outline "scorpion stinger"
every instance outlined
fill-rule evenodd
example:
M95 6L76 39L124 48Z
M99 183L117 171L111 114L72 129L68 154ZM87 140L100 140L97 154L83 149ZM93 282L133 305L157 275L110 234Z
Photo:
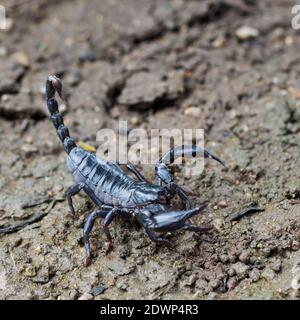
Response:
M176 193L185 201L190 204L185 192L174 183L165 163L166 155L155 168L159 183L151 183L131 164L127 164L127 169L135 175L135 179L124 172L122 168L116 163L106 161L76 145L74 139L70 137L69 131L65 126L55 98L56 91L62 99L62 84L60 79L55 76L49 76L46 82L46 100L53 124L68 156L67 162L69 171L73 176L75 184L67 190L67 198L71 213L75 214L72 197L82 190L90 197L97 207L86 219L83 232L87 265L90 261L91 255L89 236L94 225L95 219L99 218L103 219L103 229L108 245L106 252L112 248L112 238L108 227L117 215L122 215L131 219L133 217L139 221L147 235L154 241L169 243L167 239L156 236L154 232L166 232L179 229L197 232L203 232L209 229L191 225L186 222L190 217L203 211L207 205L203 203L200 207L183 211L178 211L168 208L166 205ZM189 156L190 154L204 152L204 156L214 159L222 163L220 159L203 150L184 147L172 149L169 153L174 160L177 156Z

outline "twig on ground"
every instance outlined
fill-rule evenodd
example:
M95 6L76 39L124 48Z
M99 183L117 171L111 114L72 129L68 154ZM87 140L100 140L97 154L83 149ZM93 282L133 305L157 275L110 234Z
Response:
M53 199L49 205L44 212L42 211L38 212L38 213L27 220L24 221L13 226L11 226L0 228L0 234L7 234L16 232L24 228L29 225L39 221L43 219L52 209L55 206L56 202L62 201L65 199L61 198L57 198L59 199Z
M254 203L246 207L240 211L236 212L231 214L228 218L229 221L234 221L239 219L248 214L258 212L264 211L264 208L260 207L258 204Z

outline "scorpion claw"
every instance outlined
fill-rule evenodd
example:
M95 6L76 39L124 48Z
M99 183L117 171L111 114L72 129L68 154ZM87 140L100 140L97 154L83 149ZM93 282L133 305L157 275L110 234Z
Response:
M193 209L181 211L164 211L158 212L150 216L142 212L138 217L141 223L144 227L145 232L149 237L153 241L159 243L163 243L171 247L175 246L172 242L164 238L157 236L154 232L164 232L173 231L178 229L191 231L196 232L205 232L209 230L206 227L194 226L189 223L186 223L191 217L197 214L203 210L207 207L207 203L203 203L198 207Z
M207 207L207 203L203 203L203 204L196 208L188 210L180 211L168 211L160 213L154 216L153 217L154 223L152 227L151 228L155 231L162 231L162 232L166 231L170 231L179 229L183 229L186 225L185 221L202 211Z

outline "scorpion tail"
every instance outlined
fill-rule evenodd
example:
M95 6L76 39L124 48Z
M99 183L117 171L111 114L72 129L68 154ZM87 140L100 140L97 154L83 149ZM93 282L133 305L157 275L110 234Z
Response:
M62 92L62 84L60 79L54 75L50 75L46 82L46 94L47 106L49 111L51 115L51 119L58 135L59 139L62 141L65 151L69 154L72 149L76 147L76 144L74 139L70 137L68 128L64 126L63 118L60 112L59 113L58 103L54 96L56 91L63 101Z

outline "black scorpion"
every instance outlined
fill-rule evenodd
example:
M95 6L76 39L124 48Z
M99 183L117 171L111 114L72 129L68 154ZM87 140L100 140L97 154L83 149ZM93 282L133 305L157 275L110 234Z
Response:
M166 165L172 163L179 157L189 157L202 156L213 159L224 165L221 160L207 151L194 146L181 146L172 149L160 158L155 168L156 180L155 184L148 181L130 162L127 166L128 170L135 175L137 179L128 176L117 163L104 161L104 160L76 145L75 140L70 137L69 131L65 126L55 98L56 91L62 99L62 80L51 74L46 81L46 95L47 105L54 126L68 156L68 168L76 183L67 190L67 198L71 213L75 214L72 197L82 190L91 198L98 208L90 213L85 223L83 232L86 255L86 264L90 262L91 254L89 236L96 218L103 218L103 229L106 236L108 246L106 253L112 248L112 238L108 226L117 215L121 215L136 218L143 228L147 236L153 241L171 245L170 241L158 235L154 232L166 232L179 229L200 232L206 231L210 228L195 226L188 223L188 219L202 211L207 207L206 202L195 208L190 209L190 202L184 190L175 183ZM186 206L186 210L180 211L167 209L171 199L177 194Z

